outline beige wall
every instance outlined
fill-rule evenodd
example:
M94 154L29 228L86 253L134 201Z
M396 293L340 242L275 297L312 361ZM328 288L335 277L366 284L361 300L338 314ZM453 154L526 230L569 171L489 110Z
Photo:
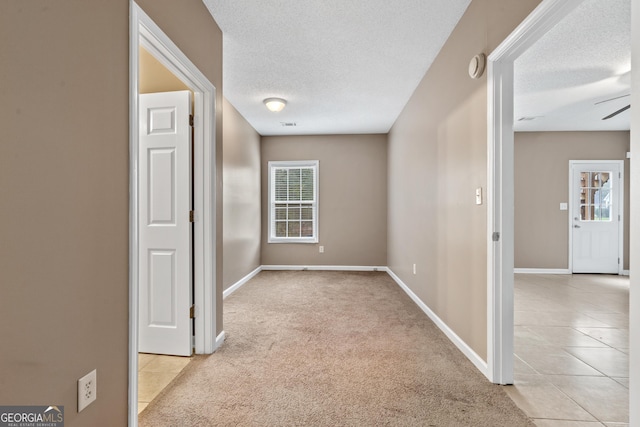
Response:
M186 90L190 89L168 69L144 48L140 46L139 53L139 93L143 94L152 93Z
M336 135L330 136L308 136L262 137L262 265L335 265L358 266L386 266L387 230L387 139L385 135ZM319 160L319 244L267 244L268 220L268 162L277 160ZM325 253L319 254L318 245L325 246Z
M486 205L475 206L475 189L481 186L486 193L487 171L487 87L486 74L477 81L468 77L468 61L479 52L490 53L538 4L539 0L512 1L508 0L474 0L409 101L389 133L389 266L410 288L429 307L465 342L484 360L487 354ZM411 272L414 262L417 268L416 275Z
M515 134L515 268L567 269L569 265L568 255L569 211L559 211L560 202L569 203L569 160L625 160L624 192L624 251L623 268L628 270L629 250L629 175L630 165L625 153L629 151L630 133L626 132L524 132Z
M89 2L74 0L5 0L0 3L0 39L2 54L0 73L0 125L3 140L0 144L0 326L0 402L4 405L63 404L67 426L119 426L127 424L128 370L129 115L129 1ZM141 5L215 84L221 97L221 34L200 0L190 0L177 3L170 0L144 0ZM77 414L77 379L97 368L98 399L81 413Z
M224 225L223 230L223 286L225 290L260 266L261 212L260 136L225 98L223 106L224 110L223 125L223 183L224 187L223 204Z

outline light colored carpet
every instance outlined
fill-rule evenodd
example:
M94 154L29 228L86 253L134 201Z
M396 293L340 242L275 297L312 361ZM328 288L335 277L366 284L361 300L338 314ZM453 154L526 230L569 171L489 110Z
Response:
M213 355L196 357L163 393L142 412L139 419L141 426L497 426L534 426L499 386L491 384L459 351L393 281L386 273L294 271L282 272L266 272L261 273L224 301L224 325L227 335L224 345Z

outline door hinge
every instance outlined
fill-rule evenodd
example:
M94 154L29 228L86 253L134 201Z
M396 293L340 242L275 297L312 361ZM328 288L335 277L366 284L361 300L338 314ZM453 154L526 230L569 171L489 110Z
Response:
M498 242L500 237L500 233L498 232L493 232L492 236L492 240L495 242Z
M189 310L189 318L194 319L195 317L195 305L191 305L190 309Z
M192 210L190 210L189 213L189 222L194 223L195 221L195 212Z
M189 117L189 124L192 128L194 125L194 115L190 114Z
M620 264L620 259L618 256L618 264Z

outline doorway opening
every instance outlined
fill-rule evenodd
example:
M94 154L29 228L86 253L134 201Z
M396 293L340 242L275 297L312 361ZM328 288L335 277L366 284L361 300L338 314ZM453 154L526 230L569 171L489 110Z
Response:
M488 287L487 316L488 321L487 330L487 378L497 384L513 384L514 354L514 161L514 61L584 0L544 0L488 57L488 139L487 156L488 160L487 205L487 283Z
M140 126L139 120L140 64L140 48L142 47L165 67L193 93L193 243L192 247L193 273L194 331L193 348L197 354L210 354L224 341L224 331L217 334L216 316L217 298L215 279L216 240L215 231L215 202L216 198L215 173L215 101L216 89L212 84L133 0L130 4L130 183L129 312L129 426L136 426L138 409L138 347L139 316L140 230L139 224L140 214L140 157L138 153Z

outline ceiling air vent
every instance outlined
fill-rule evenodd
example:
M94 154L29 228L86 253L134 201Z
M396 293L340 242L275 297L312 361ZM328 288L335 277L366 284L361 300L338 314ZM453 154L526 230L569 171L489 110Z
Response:
M298 125L294 122L280 122L282 127L294 127Z

